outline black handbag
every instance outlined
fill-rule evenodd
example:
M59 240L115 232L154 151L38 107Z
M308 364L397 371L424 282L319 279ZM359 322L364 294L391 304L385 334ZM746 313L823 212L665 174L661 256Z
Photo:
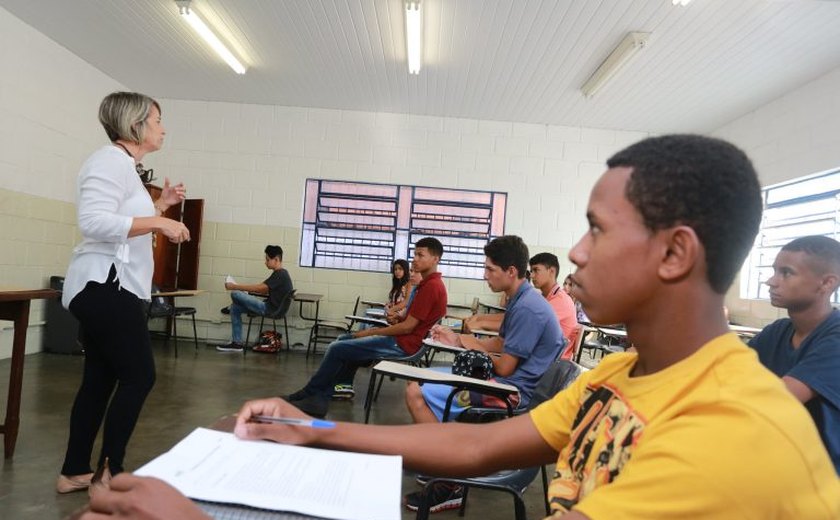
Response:
M476 350L467 350L456 354L452 365L452 373L454 374L478 379L487 380L493 377L493 364L492 360L488 354L484 352Z

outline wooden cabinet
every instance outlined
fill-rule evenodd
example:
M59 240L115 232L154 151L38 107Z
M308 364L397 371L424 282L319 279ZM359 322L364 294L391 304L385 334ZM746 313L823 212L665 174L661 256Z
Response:
M156 235L153 250L155 268L152 282L162 290L187 289L197 289L201 234L202 228L204 199L186 199L183 203L169 208L164 216L176 220L182 221L190 232L191 241L180 244L174 244L161 235ZM154 201L160 196L161 188L149 183L146 187Z

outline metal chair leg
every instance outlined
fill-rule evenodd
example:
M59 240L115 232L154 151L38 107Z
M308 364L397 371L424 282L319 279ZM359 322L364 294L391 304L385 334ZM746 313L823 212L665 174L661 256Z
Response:
M177 323L177 318L173 310L172 319L172 326L174 339L174 343L175 357L178 358L178 346Z
M195 318L195 313L194 313L192 314L191 314L193 330L194 330L194 336L195 350L196 354L198 353L198 349L199 349L198 345L197 336L197 332Z

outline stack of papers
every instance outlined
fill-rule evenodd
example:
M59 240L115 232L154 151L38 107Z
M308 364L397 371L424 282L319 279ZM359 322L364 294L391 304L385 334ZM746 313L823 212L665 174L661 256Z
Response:
M342 520L399 520L400 514L402 459L398 456L374 455L291 446L263 441L243 441L228 433L200 428L195 430L170 450L136 471L136 475L160 478L192 499L242 505L279 511L289 511Z

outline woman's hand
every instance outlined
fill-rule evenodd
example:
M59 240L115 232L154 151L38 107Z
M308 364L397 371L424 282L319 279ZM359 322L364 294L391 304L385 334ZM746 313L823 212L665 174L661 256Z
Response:
M165 209L181 202L185 199L186 189L182 182L171 187L168 177L164 179L164 185L160 197L156 203L167 208L160 208Z
M317 429L305 426L297 426L251 422L252 418L259 415L275 417L283 417L305 419L312 418L279 397L247 401L238 412L234 432L236 436L242 439L264 439L287 444L302 445L310 443L314 440L314 434L317 434Z
M160 217L157 230L173 243L181 243L190 240L190 234L188 228L181 222L170 219L164 217Z

